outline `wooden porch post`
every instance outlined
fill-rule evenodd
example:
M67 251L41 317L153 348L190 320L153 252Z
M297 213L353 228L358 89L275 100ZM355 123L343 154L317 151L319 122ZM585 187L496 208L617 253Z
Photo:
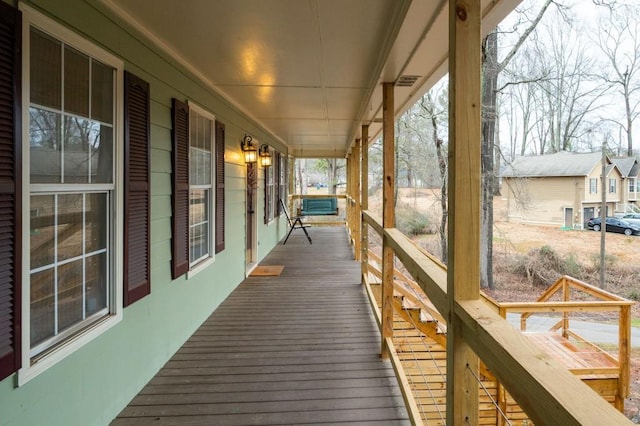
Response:
M481 25L480 2L475 0L456 0L450 2L449 17L449 94L450 98L449 117L449 184L448 275L447 284L449 305L447 335L447 425L478 424L478 383L474 375L478 376L478 358L465 341L461 323L456 313L457 301L479 299L480 279L480 223L481 129L480 123L481 91Z
M289 197L286 201L286 205L288 206L290 216L291 215L295 215L293 198L290 196L295 193L295 157L289 156L287 162L288 166L289 182L289 186L288 190Z
M383 228L395 228L395 208L394 197L395 175L394 106L394 84L386 81L383 85ZM394 252L385 235L383 241L382 284L382 348L381 355L384 359L390 357L385 339L393 337L393 290Z
M360 172L361 164L360 166L361 158L361 141L357 138L352 152L353 162L353 197L355 201L354 204L353 226L354 240L354 257L356 261L359 261L361 257L361 242L360 238L361 228L361 207L360 202L361 198L360 179L361 179Z
M353 149L349 155L349 175L351 176L351 180L349 182L349 204L350 208L349 213L349 224L352 225L348 228L351 230L351 242L355 248L356 241L355 238L355 234L353 231L355 227L355 206L353 202L355 198L354 189L356 176L353 172L355 161Z
M349 238L351 244L352 234L351 205L350 201L351 193L351 154L349 153L346 158L346 186L345 190L346 194L346 206L345 217Z
M362 125L361 153L361 210L368 210L368 125ZM361 239L362 243L361 258L361 263L362 283L365 284L365 278L368 273L368 227L365 221L361 220Z

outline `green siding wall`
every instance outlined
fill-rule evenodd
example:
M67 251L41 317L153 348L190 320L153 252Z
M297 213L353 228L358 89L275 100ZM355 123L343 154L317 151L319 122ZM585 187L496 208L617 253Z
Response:
M99 4L89 4L77 0L51 1L37 0L28 4L123 59L126 69L151 82L152 161L151 295L125 309L122 322L21 387L15 388L15 375L0 382L0 425L107 425L193 332L245 277L245 167L241 160L239 144L245 132L285 153L287 149L190 74L165 53L153 50L148 42L138 40L135 30L129 28ZM194 101L211 112L226 125L226 247L211 267L187 279L183 276L172 282L170 272L171 250L171 125L170 106L172 97ZM287 225L283 217L269 225L260 225L258 258L262 259L286 233ZM259 215L263 211L264 193L261 179L259 191Z

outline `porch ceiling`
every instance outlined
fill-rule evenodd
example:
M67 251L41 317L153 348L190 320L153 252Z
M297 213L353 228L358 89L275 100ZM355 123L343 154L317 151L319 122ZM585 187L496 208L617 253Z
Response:
M401 114L445 74L448 45L448 0L186 0L102 0L104 4L129 22L153 42L165 49L213 88L289 147L291 154L300 157L344 157L355 139L360 137L360 124L370 124L370 136L380 132L382 113L382 91L377 88L383 82L397 82L401 76L420 76L411 87L395 87L396 116ZM485 32L491 29L518 4L520 0L482 0Z

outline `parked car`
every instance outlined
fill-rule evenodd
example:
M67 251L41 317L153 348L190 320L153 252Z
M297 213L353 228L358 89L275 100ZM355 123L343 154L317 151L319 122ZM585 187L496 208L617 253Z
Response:
M634 224L640 225L640 214L638 213L629 213L622 216L623 221L624 220Z
M612 232L623 233L626 235L640 235L640 225L634 224L629 222L625 220L614 217L606 217L606 232ZM591 229L595 231L601 231L601 220L598 216L597 218L590 218L587 224L588 229Z

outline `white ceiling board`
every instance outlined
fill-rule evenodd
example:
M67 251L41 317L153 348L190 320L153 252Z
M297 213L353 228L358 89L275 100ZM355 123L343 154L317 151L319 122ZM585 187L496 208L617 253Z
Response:
M331 87L344 87L365 88L369 86L368 81L372 77L371 72L375 67L380 55L382 45L389 30L389 17L393 15L393 9L398 6L391 1L353 0L324 0L318 2L322 43L322 53L324 60L324 71L326 86Z
M239 103L245 105L250 105L253 115L259 119L274 118L291 118L308 119L326 116L325 97L323 90L319 88L309 88L266 86L222 86L221 89Z
M266 126L276 131L284 132L287 140L296 140L305 135L329 135L330 133L328 120L324 119L298 119L294 118L286 119L272 119L264 119L263 121Z
M358 110L362 99L366 94L366 89L351 89L343 88L339 89L333 88L328 88L326 91L326 96L329 115L329 119L352 119L358 114Z
M113 0L116 4L138 22L207 76L215 84L266 84L273 85L277 84L293 86L320 86L320 45L317 38L310 29L316 19L308 1L290 0L267 1L259 0L218 1L202 0L173 1L169 0Z
M412 57L419 56L415 51L424 44L424 38L426 34L430 34L434 35L434 26L443 13L448 17L448 4L446 0L436 0L424 1L413 1L401 30L396 39L382 73L380 81L389 82L394 82L402 74L412 74L404 69ZM438 44L443 45L447 48L448 32L437 32L434 36L444 41ZM418 70L413 72L418 75L425 75L426 70ZM435 46L429 46L431 50Z
M448 46L448 2L443 0L123 0L99 0L143 37L155 44L239 108L251 119L296 152L311 150L343 156L360 132L361 125L381 117L381 81L394 81L402 74L421 75L421 79L412 87L395 89L396 116L408 108L444 73ZM482 0L488 25L493 25L515 7L519 0ZM376 122L369 130L373 138L380 129Z

